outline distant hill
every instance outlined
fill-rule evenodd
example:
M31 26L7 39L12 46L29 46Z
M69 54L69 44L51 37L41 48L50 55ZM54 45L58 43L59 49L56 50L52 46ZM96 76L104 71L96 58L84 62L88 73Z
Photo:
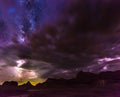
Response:
M87 85L91 85L95 84L98 80L104 80L110 83L112 82L113 83L119 83L120 81L120 70L118 71L113 71L115 72L110 71L106 72L102 72L98 74L96 74L88 72L82 72L82 71L77 74L76 78L70 79L69 80L67 79L59 78L61 79L47 78L49 79L45 82L41 84L42 83L37 84L36 87L42 87L40 88L45 87L62 87L66 86L67 87L79 85L85 84ZM6 81L6 83L5 81L1 87L17 87L18 85L18 83L14 81L8 82L10 81ZM18 87L25 88L29 88L33 87L31 83L28 81L27 83L21 86Z
M48 78L49 79L45 82L41 84L36 85L36 87L66 87L64 86L69 87L74 87L74 86L86 84L87 85L94 85L98 82L97 81L101 80L105 80L106 82L110 84L111 83L119 83L120 81L120 71L113 71L115 72L110 71L106 72L102 72L98 74L96 74L88 72L81 72L83 71L79 72L76 77L77 78L71 79L61 79L63 78L58 79Z
M8 81L4 82L2 86L5 87L17 87L18 85L18 83L14 81Z

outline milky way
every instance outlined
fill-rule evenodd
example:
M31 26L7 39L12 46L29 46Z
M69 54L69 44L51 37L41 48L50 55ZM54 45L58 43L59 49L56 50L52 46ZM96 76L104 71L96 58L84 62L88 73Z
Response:
M54 78L73 78L80 71L87 71L97 73L104 71L112 71L119 70L120 68L119 64L120 60L120 51L119 53L120 42L119 35L120 37L120 32L119 26L120 18L120 2L117 0L68 0L70 1L62 0L4 0L0 0L0 76L0 82L9 81L13 80L18 81L22 83L22 81L35 80L42 83L45 79L53 77Z

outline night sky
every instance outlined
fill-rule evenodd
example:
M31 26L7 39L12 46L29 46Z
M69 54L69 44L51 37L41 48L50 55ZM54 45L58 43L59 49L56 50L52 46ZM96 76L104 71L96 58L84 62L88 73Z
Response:
M29 80L34 85L39 82L44 82L48 78L64 78L69 79L75 77L79 71L85 71L90 72L97 73L105 71L111 71L120 70L120 36L120 0L0 0L0 85L5 81L18 81L21 85Z

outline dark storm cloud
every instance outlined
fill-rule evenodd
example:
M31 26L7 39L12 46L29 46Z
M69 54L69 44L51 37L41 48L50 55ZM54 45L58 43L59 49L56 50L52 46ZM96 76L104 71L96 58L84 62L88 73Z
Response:
M4 47L0 47L0 67L11 66L17 66L17 63L16 65L15 60L19 59L18 58L17 56L18 54L18 50L14 47L16 46L6 46Z
M39 61L33 60L26 60L26 64L25 62L21 67L23 68L30 69L44 69L42 70L46 69L49 69L50 67L51 66L52 68L51 64L46 62Z
M83 1L85 0L74 0L76 1L66 2L66 7L59 13L57 18L55 22L46 24L44 24L42 29L38 31L36 31L33 35L31 39L31 43L30 44L33 51L34 57L53 62L53 63L62 64L59 66L69 68L73 67L78 64L85 63L92 60L94 58L94 54L100 57L104 56L105 52L105 48L107 48L107 40L110 36L110 33L112 36L112 32L114 35L114 30L117 25L119 24L119 20L120 12L119 13L120 8L119 6L120 2L119 1L115 1L109 0L110 1L89 0Z
M93 65L95 59L106 57L115 56L116 51L118 48L114 50L110 49L119 44L119 39L117 35L119 35L119 31L120 13L120 1L116 0L68 0L70 1L65 1L63 5L60 9L59 7L59 12L57 12L56 19L52 21L52 20L42 25L41 29L37 28L35 33L32 34L30 38L29 48L30 50L29 56L32 60L43 61L51 64L54 69L50 70L49 71L49 72L44 75L48 77L53 76L57 74L59 75L61 74L56 72L60 71L62 75L62 70L71 70L73 73L78 71L76 69L80 70L88 66ZM21 54L20 58L29 58L27 57L22 57L28 55L25 55L25 51L22 52L20 52ZM31 68L29 67L35 68L31 65L27 65L23 68ZM35 65L35 67L40 67L42 66L41 65ZM115 52L114 53L113 53L111 51Z

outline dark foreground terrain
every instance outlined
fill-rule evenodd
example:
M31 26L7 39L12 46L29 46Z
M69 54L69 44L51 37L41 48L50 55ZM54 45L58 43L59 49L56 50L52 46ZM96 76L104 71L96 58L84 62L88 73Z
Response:
M1 86L0 87L0 97L120 97L120 71L115 71L117 72L107 72L101 73L96 75L96 74L80 72L75 79L66 80L64 79L48 79L47 82L43 83L44 84L39 84L34 87L28 82L27 84L20 86L17 85L17 82L6 82Z

